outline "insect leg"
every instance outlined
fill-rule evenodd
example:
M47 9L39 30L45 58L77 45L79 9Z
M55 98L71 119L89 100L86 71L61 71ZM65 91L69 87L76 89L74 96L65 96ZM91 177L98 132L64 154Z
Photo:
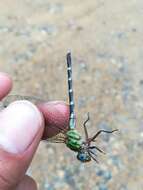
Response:
M101 149L96 146L90 146L89 149L95 149L104 154L105 154L105 152L101 150Z
M92 152L90 150L88 152L89 155L90 155L91 158L97 163L99 163L97 160L93 155L97 156ZM93 155L92 154L93 154Z
M85 135L86 141L88 138L88 134L86 126L86 123L90 120L89 113L88 111L87 116L87 118L85 122L83 123Z
M104 132L105 133L112 133L116 131L118 131L118 129L117 129L110 131L104 130L100 130L91 138L90 138L89 142L94 141L97 137L98 136L102 133Z

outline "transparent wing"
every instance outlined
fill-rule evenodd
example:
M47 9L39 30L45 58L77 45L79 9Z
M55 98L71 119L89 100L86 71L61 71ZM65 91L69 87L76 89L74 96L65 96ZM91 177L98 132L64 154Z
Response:
M52 143L65 143L67 138L66 135L67 134L61 133L58 134L52 137L45 140L46 141Z
M2 108L6 108L8 105L14 101L19 100L26 100L30 101L35 104L43 102L47 102L39 98L31 96L15 95L10 95L8 96L2 100L0 107L2 110ZM65 143L66 141L66 135L67 129L65 129L65 130L59 127L55 127L59 129L60 129L60 133L59 133L56 135L52 137L45 140L46 141L52 143Z
M31 96L16 95L10 95L8 96L2 100L1 105L3 108L7 107L8 105L14 101L19 100L26 100L30 101L35 104L39 103L40 102L44 102L44 100L42 100L39 98Z

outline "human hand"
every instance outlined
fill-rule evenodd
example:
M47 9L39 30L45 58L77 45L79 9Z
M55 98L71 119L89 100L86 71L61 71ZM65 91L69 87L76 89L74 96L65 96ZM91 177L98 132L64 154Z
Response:
M0 190L37 190L36 182L30 177L25 175L27 168L28 168L37 148L40 141L43 137L45 139L58 133L59 131L54 126L59 126L64 128L68 125L69 113L69 109L67 105L62 102L51 102L39 104L38 108L30 102L25 100L21 101L17 101L12 103L5 109L0 112ZM3 73L0 73L0 100L8 94L12 87L12 81L9 76Z

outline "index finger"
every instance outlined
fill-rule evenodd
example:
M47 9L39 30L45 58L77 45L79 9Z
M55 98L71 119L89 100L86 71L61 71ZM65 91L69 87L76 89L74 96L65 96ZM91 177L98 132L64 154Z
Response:
M37 105L39 109L42 113L45 119L45 128L43 136L43 139L46 139L54 136L60 132L63 128L63 130L68 129L69 117L69 107L66 103L59 101L54 101L46 103L41 103Z
M0 100L6 96L8 94L12 87L12 81L10 77L6 74L4 73L0 73Z

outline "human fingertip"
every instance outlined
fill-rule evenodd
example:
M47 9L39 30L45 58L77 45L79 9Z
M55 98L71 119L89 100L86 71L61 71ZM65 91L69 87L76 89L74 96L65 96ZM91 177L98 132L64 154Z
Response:
M37 185L34 179L29 176L25 175L24 177L19 184L16 189L17 190L37 190Z
M8 74L0 72L0 90L1 88L0 93L0 99L1 99L9 93L12 87L12 80L10 76Z
M54 113L56 114L58 111L58 113L68 117L69 115L69 104L68 106L65 102L61 101L49 101L51 102L42 103L38 104L38 108L45 114L47 115L47 114L51 113L55 114Z
M67 128L69 120L69 107L65 102L59 101L53 101L51 102L43 103L38 105L38 107L42 113L45 119L45 128L43 138L45 139L51 137L55 135L61 131L62 128L63 130Z
M44 126L44 122L43 117L41 113L37 108L36 106L29 102L25 100L21 100L23 101L16 101L10 104L7 108L2 111L0 116L2 128L1 126L0 131L0 147L4 150L10 153L18 154L24 152L29 146L32 142L36 135L41 131L43 131Z

